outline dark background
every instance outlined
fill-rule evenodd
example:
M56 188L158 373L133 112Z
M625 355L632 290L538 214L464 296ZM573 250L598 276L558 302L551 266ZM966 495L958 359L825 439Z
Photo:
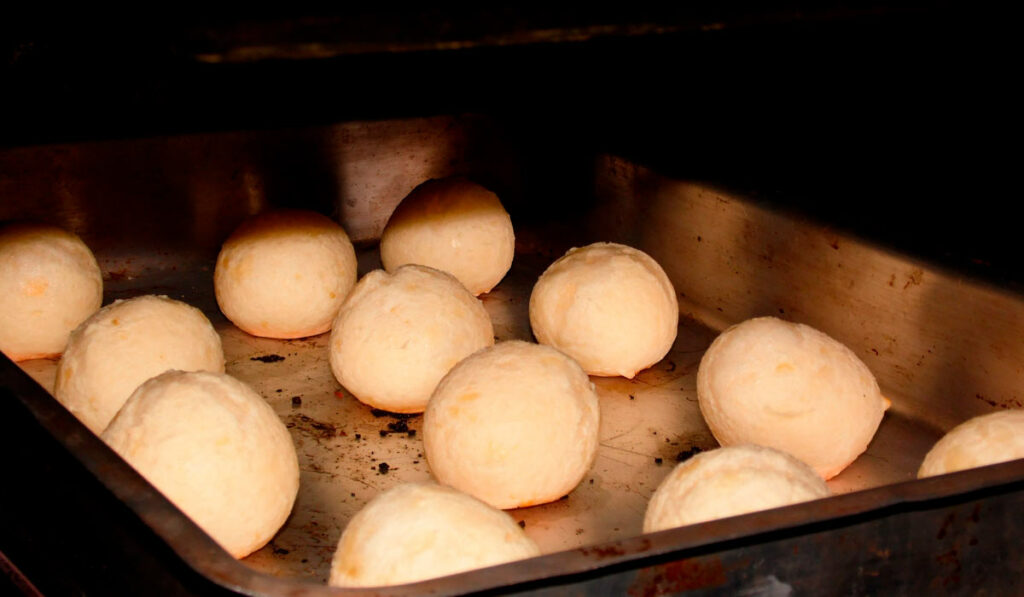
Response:
M884 244L992 280L1017 286L1024 282L1016 222L1017 118L1019 63L1010 52L1013 36L1008 15L966 4L926 2L721 2L681 2L671 7L643 3L578 11L528 3L506 8L388 10L358 6L322 11L287 9L95 13L9 14L2 22L2 70L7 106L0 117L0 145L11 146L195 132L304 126L348 120L479 112L501 116L557 170L565 156L612 150L675 175L721 182Z

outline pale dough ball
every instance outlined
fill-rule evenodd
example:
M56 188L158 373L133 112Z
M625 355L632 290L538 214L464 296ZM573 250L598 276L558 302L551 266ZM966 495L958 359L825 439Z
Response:
M651 532L793 504L829 496L830 492L822 478L808 465L785 453L769 448L753 445L737 445L701 453L678 465L659 486L649 502L643 525L644 532Z
M518 341L508 341L477 352L459 363L442 379L428 403L423 424L425 451L431 471L440 482L470 494L498 508L505 509L530 506L560 499L576 487L593 463L598 446L599 406L595 388L579 365L562 353L550 347Z
M356 286L342 307L332 327L330 342L330 363L336 379L359 400L373 407L400 413L422 412L439 381L454 365L477 350L494 344L493 326L483 304L470 293L451 275L426 266L406 265L389 274L382 270L371 271Z
M809 464L825 479L835 476L866 450L878 427L888 404L867 366L847 347L808 325L786 322L770 316L748 320L729 328L716 338L701 360L697 378L697 389L700 408L709 427L721 445L752 443L772 447L789 453Z
M548 267L535 284L530 299L529 311L531 327L538 341L555 347L577 360L589 375L634 377L637 372L658 362L668 353L676 337L678 322L678 305L674 288L664 271L650 256L634 248L619 244L602 242L571 250Z
M147 381L136 390L102 435L103 440L234 557L241 558L265 545L283 525L292 508L299 487L299 472L296 452L287 429L269 405L245 384L223 373L169 371Z
M511 219L496 195L482 186L462 178L428 180L414 189L399 205L390 217L381 237L380 250L383 265L390 273L403 264L421 264L452 273L474 296L489 292L507 274L513 260L515 244Z
M500 564L539 555L538 547L507 514L454 489L431 483L411 483L397 486L379 495L367 504L348 524L338 544L332 563L329 585L342 587L361 587L404 584Z
M312 336L328 331L339 308L356 282L357 264L354 248L342 227L326 216L311 211L281 210L261 214L243 222L224 243L216 261L214 281L217 302L225 316L243 331L256 336L286 339Z
M979 416L962 423L951 430L933 446L926 456L918 472L918 478L932 476L1024 458L1024 410L1008 410Z
M147 295L125 300L119 300L97 311L73 332L56 372L55 397L94 433L100 434L135 389L146 380L170 369L193 371L201 370L224 372L224 360L220 338L204 314L194 307L164 296Z
M100 308L102 300L102 276L95 257L78 236L57 227L38 224L9 224L0 229L0 350L14 361L58 357L64 350L71 332L90 315Z

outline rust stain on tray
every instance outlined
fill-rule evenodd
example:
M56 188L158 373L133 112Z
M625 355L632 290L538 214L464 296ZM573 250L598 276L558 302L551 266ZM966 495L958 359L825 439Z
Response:
M695 589L720 587L726 583L726 574L721 561L715 557L704 559L690 559L667 563L651 568L640 570L627 593L633 597L648 597L665 594L672 594Z

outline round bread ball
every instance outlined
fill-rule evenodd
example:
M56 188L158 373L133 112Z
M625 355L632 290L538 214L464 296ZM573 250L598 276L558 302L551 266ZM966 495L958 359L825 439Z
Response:
M220 338L204 314L192 306L165 296L146 295L126 300L119 300L99 310L85 321L72 333L66 350L57 367L54 393L56 398L94 433L100 434L136 388L146 380L170 369L224 372L224 360Z
M571 250L548 267L535 284L530 298L529 313L532 330L538 341L555 347L577 360L589 375L634 377L637 372L658 362L668 353L676 337L678 324L678 305L674 288L664 271L651 257L639 250L620 244L602 242Z
M332 327L330 342L330 365L337 380L359 400L373 407L393 412L408 413L422 412L439 381L459 361L480 349L494 344L493 326L483 304L450 274L426 266L406 265L396 269L393 274L378 269L363 277L343 305Z
M405 584L540 555L538 548L509 515L459 491L432 483L410 483L394 487L371 500L348 524L339 542L332 562L329 585L343 587L361 587Z
M95 257L79 237L58 227L38 224L18 223L0 227L0 351L15 361L57 357L64 351L71 331L100 307L102 300L102 276Z
M643 525L644 532L652 532L826 497L830 495L828 487L819 475L805 463L783 452L756 445L737 445L701 453L678 465L659 486L649 502Z
M255 336L284 339L314 336L328 331L341 305L356 282L357 264L354 248L343 228L328 217L315 212L298 210L279 210L257 215L243 222L224 243L216 261L214 283L217 302L224 315L243 331Z
M1024 410L1008 410L975 417L955 427L936 443L926 456L918 472L918 478L937 475L1024 458Z
M447 178L427 181L415 188L399 205L390 217L381 237L380 250L383 265L390 273L405 264L421 264L452 273L474 296L486 293L499 283L511 267L515 245L511 219L496 195L480 185L462 178Z
M439 383L428 403L423 424L425 451L431 471L440 482L470 494L497 508L506 509L530 506L554 501L568 494L590 469L598 449L599 403L593 384L575 361L553 348L519 341L507 341L479 351L457 364Z
M269 405L245 384L223 373L168 371L144 383L134 392L102 435L103 440L235 558L241 558L264 546L282 526L290 513L298 491L299 475L297 455L287 429Z
M719 335L704 355L698 368L697 389L700 409L712 433L722 446L751 443L772 447L789 453L809 464L825 479L835 476L866 450L878 427L888 404L870 370L849 348L810 326L762 316L732 326Z

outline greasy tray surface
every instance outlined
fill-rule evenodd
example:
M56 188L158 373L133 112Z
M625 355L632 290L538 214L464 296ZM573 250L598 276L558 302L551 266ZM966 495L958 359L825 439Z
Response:
M219 313L212 295L212 268L208 263L178 270L173 253L155 261L143 259L105 264L107 301L148 293L164 293L201 307L209 316L223 339L228 372L250 384L269 402L288 427L299 453L301 472L300 495L288 523L269 545L242 561L254 569L281 577L325 582L334 548L347 521L374 495L400 482L425 480L431 476L422 449L421 416L402 417L374 411L358 402L335 381L329 368L327 350L328 334L292 341L256 338L239 331ZM546 553L638 536L648 498L676 461L697 449L709 449L716 445L701 416L696 400L695 379L699 359L717 332L683 316L674 348L661 362L632 379L593 377L601 402L601 444L595 465L576 490L559 502L509 512ZM838 494L912 479L918 464L940 433L898 413L888 412L867 453L829 484ZM530 290L537 277L552 260L551 252L518 254L509 274L496 289L482 298L500 339L531 339L527 309ZM21 363L22 368L47 389L52 389L56 362L39 360ZM376 248L360 251L360 275L380 265Z

